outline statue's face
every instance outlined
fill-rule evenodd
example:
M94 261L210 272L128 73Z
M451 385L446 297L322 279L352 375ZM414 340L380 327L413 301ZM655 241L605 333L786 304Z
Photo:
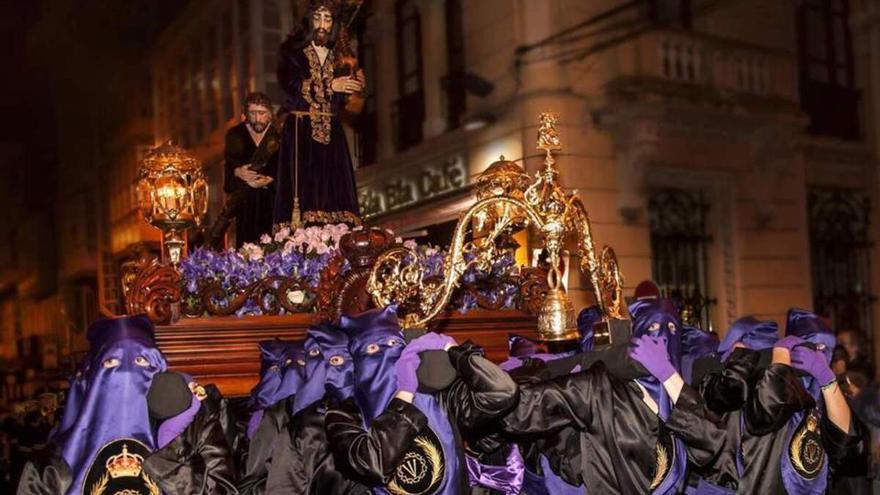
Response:
M334 20L331 12L326 7L319 7L312 15L312 19L311 19L314 36L314 41L316 45L322 46L326 44L329 40L330 33L332 29Z
M247 122L254 131L259 132L263 132L268 126L271 121L271 110L262 105L253 104L249 104L247 108L246 117Z

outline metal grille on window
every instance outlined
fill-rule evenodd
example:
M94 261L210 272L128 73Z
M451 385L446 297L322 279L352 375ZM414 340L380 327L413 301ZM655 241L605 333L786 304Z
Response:
M709 206L701 192L677 189L666 189L653 192L649 201L649 213L652 255L652 279L660 288L662 296L673 299L679 306L683 323L712 331L710 311L716 301L708 295L707 246L712 240L706 232L706 216Z
M865 335L871 336L871 303L876 299L871 292L870 281L870 252L872 244L869 237L870 200L868 194L859 190L812 188L808 198L814 308L817 313L829 317L836 330L849 329L861 330Z

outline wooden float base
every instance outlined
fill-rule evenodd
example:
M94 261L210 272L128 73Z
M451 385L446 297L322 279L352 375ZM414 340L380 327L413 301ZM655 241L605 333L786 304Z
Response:
M301 339L314 320L314 314L297 314L288 316L210 317L182 319L172 324L156 327L156 338L172 369L193 375L200 384L215 383L226 397L247 395L258 380L260 357L257 342L276 337L287 340ZM470 340L485 348L487 357L497 362L506 359L508 352L508 334L518 334L531 337L536 336L536 320L534 316L515 310L492 311L484 310L473 310L463 314L452 312L441 315L434 320L431 329L450 335L460 342Z

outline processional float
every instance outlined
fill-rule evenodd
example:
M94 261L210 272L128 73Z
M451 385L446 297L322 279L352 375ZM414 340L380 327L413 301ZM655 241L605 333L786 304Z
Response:
M536 310L538 336L545 341L575 340L579 337L574 311L562 282L561 253L566 246L576 246L580 269L587 277L603 318L594 327L594 344L600 346L628 339L630 326L623 294L623 281L614 251L608 246L596 250L587 210L575 193L568 193L561 187L554 153L561 149L555 113L545 113L540 115L537 149L544 152L543 167L532 177L518 164L502 157L478 177L475 189L478 201L461 215L443 262L442 276L429 276L424 254L400 245L393 246L385 230L373 229L349 233L339 244L355 252L361 244L373 254L359 258L362 262L351 264L358 277L341 273L341 263L326 268L322 279L357 279L353 290L337 290L327 291L339 297L355 297L379 307L398 303L402 326L408 329L426 327L447 308L466 271L472 268L486 272L508 252L512 235L524 229L531 229L538 234L545 258L546 282L537 297L530 296L529 306ZM141 258L122 274L128 313L146 312L157 324L168 324L176 320L181 296L181 279L177 266L184 251L183 233L190 227L198 224L207 207L207 189L200 163L181 148L168 143L151 152L142 162L139 174L138 197L145 220L164 231L164 262ZM335 309L350 307L335 301L326 305ZM382 243L371 238L380 235ZM319 310L318 317L328 317Z
M560 254L568 238L576 243L582 272L589 275L593 293L603 316L594 329L594 345L603 346L629 337L630 329L626 306L622 295L623 281L614 251L606 245L597 255L587 210L576 194L566 192L558 183L559 173L553 153L561 149L555 113L540 114L537 149L545 152L544 166L532 180L519 165L502 157L480 176L477 183L477 202L459 218L444 264L443 279L426 277L425 264L418 252L403 246L393 247L376 260L367 286L377 307L397 302L404 313L401 320L404 328L424 327L446 308L465 271L472 265L479 270L488 270L502 255L498 240L507 239L516 231L531 227L539 233L547 261L547 293L538 314L538 332L541 339L547 341L576 340L579 336L574 311L561 281Z

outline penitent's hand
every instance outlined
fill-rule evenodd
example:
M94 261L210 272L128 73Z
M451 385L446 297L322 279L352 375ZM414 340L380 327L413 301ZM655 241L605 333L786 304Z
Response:
M363 83L358 79L347 76L332 79L331 88L334 92L343 93L357 93L363 91Z
M794 336L788 336L777 341L774 345L772 351L772 364L780 364L791 365L791 352L793 348L803 343L804 341L798 337Z
M633 338L631 342L630 357L644 366L647 371L661 382L664 382L676 373L675 367L671 364L666 346L659 339L646 335L637 338Z

